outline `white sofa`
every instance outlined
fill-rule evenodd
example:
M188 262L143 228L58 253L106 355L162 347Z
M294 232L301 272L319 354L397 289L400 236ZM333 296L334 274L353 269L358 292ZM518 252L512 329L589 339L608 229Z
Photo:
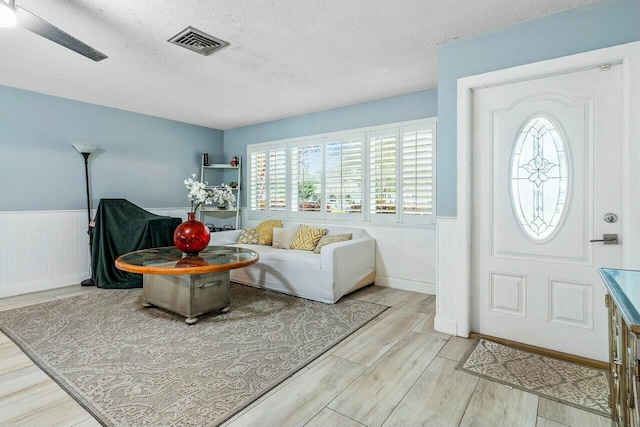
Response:
M374 282L375 278L375 241L364 229L352 227L335 227L331 225L310 225L314 227L329 229L327 235L352 233L352 240L322 246L320 255L309 251L289 249L280 249L264 245L246 245L237 243L241 231L237 230L211 233L210 245L240 246L259 252L260 260L255 264L239 269L231 270L231 281L327 303L334 303L347 294ZM286 228L299 224L283 224Z

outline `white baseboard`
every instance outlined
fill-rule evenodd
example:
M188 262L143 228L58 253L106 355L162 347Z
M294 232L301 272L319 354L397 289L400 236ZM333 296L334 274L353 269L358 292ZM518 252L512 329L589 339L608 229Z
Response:
M375 276L375 285L385 287L431 295L436 295L436 286L434 283L420 282L382 276Z
M438 332L445 333L451 335L457 335L457 323L449 319L443 318L437 315L436 315L434 319L434 330Z
M58 277L54 279L41 281L30 283L25 283L15 286L0 288L0 298L8 297L43 291L53 289L79 284L84 280L90 278L88 270L86 273L78 274L62 277Z

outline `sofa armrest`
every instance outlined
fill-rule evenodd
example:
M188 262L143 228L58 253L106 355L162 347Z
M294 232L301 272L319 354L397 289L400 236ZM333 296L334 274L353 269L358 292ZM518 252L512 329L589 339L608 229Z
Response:
M375 239L368 237L361 238L327 245L321 248L321 269L328 274L332 274L334 278L348 279L361 275L365 272L367 274L375 270Z
M229 231L212 232L210 241L208 246L222 246L227 245L236 244L241 234L241 230L231 230Z

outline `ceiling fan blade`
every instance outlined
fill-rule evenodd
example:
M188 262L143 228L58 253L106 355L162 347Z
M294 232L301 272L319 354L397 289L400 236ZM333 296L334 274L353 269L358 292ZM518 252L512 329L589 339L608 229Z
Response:
M16 6L16 13L17 23L22 27L30 31L54 42L97 62L107 58L107 56L46 21L26 10Z

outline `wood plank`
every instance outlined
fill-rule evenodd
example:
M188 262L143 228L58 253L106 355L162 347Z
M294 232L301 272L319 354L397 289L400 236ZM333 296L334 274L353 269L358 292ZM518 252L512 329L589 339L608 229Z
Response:
M573 427L589 426L596 427L608 427L612 424L610 419L591 412L590 412L544 398L540 398L538 416Z
M475 344L475 340L458 337L451 337L445 346L438 355L455 361L460 361Z
M16 297L12 297L4 298L0 299L0 311L4 311L16 308L24 307L45 302L54 301L57 299L53 296L42 296L34 294L29 294L25 295L21 295Z
M389 288L388 292L379 294L377 301L373 301L375 303L392 307L399 307L404 308L404 306L416 300L422 300L425 295L413 292Z
M304 427L366 427L356 421L351 419L328 408L325 408L319 413L310 421Z
M22 416L12 419L10 423L17 426L41 426L56 427L71 426L79 423L85 421L90 414L69 396L65 395L64 397L49 404L41 407Z
M107 292L107 290L103 289L93 286L87 286L76 285L72 286L60 288L60 292L55 294L56 299L62 299L91 293L100 292Z
M303 425L314 417L332 400L365 370L362 366L337 357L330 357L281 389L259 404L229 424L230 427L263 425L267 426L296 426Z
M391 307L386 310L364 325L359 329L355 332L347 337L328 351L325 355L332 354L339 350L341 348L355 340L361 335L374 326L379 323L399 309ZM308 367L314 366L318 362L317 358L316 361L312 362Z
M536 427L570 427L565 424L558 423L554 421L541 417L538 417Z
M239 412L221 425L223 426L227 426L232 423L238 418L245 414L280 390L299 377L305 374L309 369L306 367L295 373L295 374L276 386L271 390L263 395L255 401Z
M12 342L11 342L0 345L0 375L4 375L24 368L33 365L33 362Z
M435 357L446 341L433 337L413 332L409 332L381 358L327 406L332 409L369 427L377 427L381 425Z
M46 381L23 389L5 396L0 399L0 425L12 425L10 421L40 409L52 403L69 397L57 384L52 381Z
M436 304L436 299L435 295L431 295L414 293L414 297L407 302L401 307L406 309L421 312L427 314L435 314Z
M337 356L358 364L369 367L374 363L387 351L401 339L405 335L426 318L426 314L400 309L390 314L380 321L332 353Z
M27 388L45 381L52 381L38 366L32 364L32 365L4 374L0 375L0 398L23 389Z
M431 312L433 313L428 314L426 319L414 328L412 331L425 334L433 336L439 338L447 340L451 338L452 336L448 334L437 332L434 328L434 324L435 312Z
M391 292L391 288L387 288L373 285L362 288L348 295L347 298L352 299L368 302L375 303L379 303L381 296L387 294Z
M459 427L466 427L470 426L479 427L511 426L526 427L536 427L537 418L538 396L513 388L508 387L485 379L480 379L461 422Z
M102 426L99 422L89 415L89 417L73 425L72 427L100 427Z
M12 342L10 338L4 334L0 332L0 345Z
M455 369L456 362L440 357L436 357L401 401L383 425L385 427L424 426L457 427L461 420L480 378Z
M87 293L105 291L94 286L88 287L84 287L78 284L42 291L24 294L8 297L0 298L0 311L51 301L58 299Z

